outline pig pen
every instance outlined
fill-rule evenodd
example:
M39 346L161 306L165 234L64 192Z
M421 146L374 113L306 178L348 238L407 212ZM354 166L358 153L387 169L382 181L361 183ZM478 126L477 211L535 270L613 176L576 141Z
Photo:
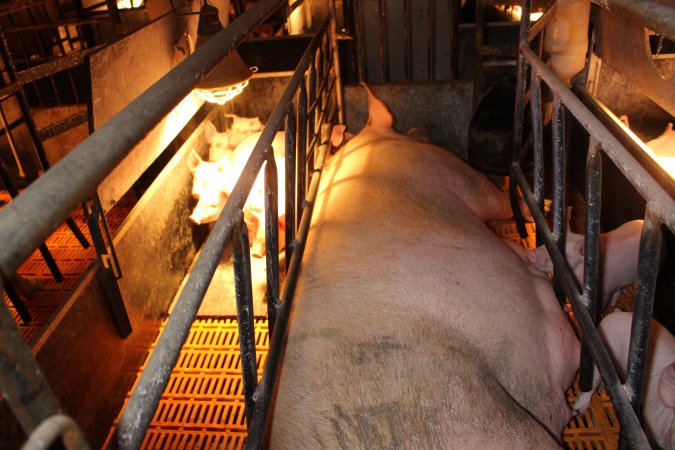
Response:
M219 256L229 239L228 234L232 232L237 215L236 211L243 205L243 189L237 190L238 198L234 195L235 200L229 202L230 206L237 202L238 206L228 207L222 216L219 223L214 229L209 240L217 243L208 247L208 242L202 253L207 255L200 257L195 264L195 269L192 274L188 278L185 286L174 308L174 313L171 317L176 319L169 319L164 329L170 331L163 331L162 335L166 334L168 337L159 340L154 346L153 355L149 361L144 365L146 374L138 383L147 383L143 386L150 385L156 393L150 395L154 399L151 401L156 401L164 388L157 386L156 382L158 379L166 381L167 374L171 371L171 367L167 366L161 366L153 362L158 360L165 356L170 354L175 363L179 348L176 347L176 340L169 335L172 333L182 335L178 340L185 341L188 351L205 347L207 342L216 342L226 347L238 347L235 341L237 333L233 330L236 325L230 320L226 325L228 331L227 337L215 338L207 336L210 328L213 328L213 323L202 324L195 330L190 332L189 337L185 337L190 324L184 318L181 331L168 323L180 321L179 317L183 312L180 305L184 305L189 302L188 309L191 309L187 316L198 314L195 308L197 305L192 301L187 301L192 297L196 298L206 290L209 283L209 276L205 277L199 272L198 266L200 266L199 260L204 261L208 258L210 259L208 272L214 273L215 267L218 264ZM144 445L151 447L160 447L172 445L171 442L181 442L186 446L198 446L203 447L211 445L229 445L237 447L242 446L247 432L247 428L246 423L250 423L245 419L252 419L255 423L260 423L260 419L256 422L256 409L270 399L264 395L270 395L270 391L262 391L262 397L259 396L253 397L253 390L258 378L255 374L255 366L260 366L266 358L266 372L269 365L273 365L279 362L273 358L279 358L280 356L269 356L273 354L279 355L279 350L280 340L277 338L276 340L272 339L271 345L273 348L269 354L264 353L255 355L251 350L250 343L248 349L243 352L248 355L248 359L244 361L248 364L248 369L245 368L243 388L241 385L236 389L243 390L246 396L246 402L248 405L248 411L243 407L239 406L231 411L223 414L234 417L236 432L234 437L225 439L218 441L207 441L203 435L197 432L193 433L186 431L184 433L175 429L176 423L169 422L164 424L170 431L166 434L174 435L173 441L167 440L163 441L149 433L146 436L144 431L140 425L133 420L129 427L132 437L129 439L136 439L135 442L140 444L139 439L148 439ZM185 155L180 152L187 151L193 144L203 152L206 147L201 136L201 131L198 126L195 132L186 142L186 146L182 148L177 155L181 155L176 158L177 162L173 163L173 167L181 173L182 180L179 184L183 192L179 195L183 198L189 197L186 191L189 187L190 182L185 167L181 167L181 158ZM253 329L252 322L252 317L240 317L239 327L243 325L245 329L240 328L242 335L247 335L250 339L263 344L269 338L264 325L259 328L255 339L251 339ZM270 132L266 133L269 140L271 134L281 127L281 122L283 119L283 114L286 110L286 105L281 103L279 108L280 114L275 108L275 113L273 113L267 121ZM314 88L310 88L310 92L318 86L329 86L331 81L324 85L319 77L312 79L311 74L307 78L307 84L300 83L300 98L302 98L304 85L307 90L307 85L311 86L314 82ZM143 421L147 421L151 419L155 409L151 407L144 409L145 399L142 398L136 401L144 416ZM150 334L154 336L158 327L158 318L160 309L148 314L143 314L144 317L154 317L154 321L150 327ZM320 64L324 67L332 67L331 63L322 62L315 65L306 60L306 57L300 65L305 64L310 65L312 72L319 72L318 68ZM261 143L257 152L258 157L255 161L255 165L259 169L262 163L263 153L262 148L266 145ZM242 110L232 106L235 111L243 115L251 116L263 114L253 110L242 112ZM298 179L309 179L307 185L314 186L316 182L314 180L315 176L308 173L304 176L298 176ZM289 269L289 278L291 281L287 282L288 295L292 295L293 268ZM303 131L304 126L303 121L299 120L297 124L285 124L286 129L293 129L294 126ZM201 412L193 410L189 415L195 418L195 422L199 422L200 414L207 414L203 411ZM254 428L249 432L259 440L262 432L260 428ZM277 324L283 323L286 312L282 309L279 313ZM311 203L311 196L304 206L302 201L296 201L297 208L302 207L308 207ZM253 170L247 170L244 179L248 178L249 185L252 182ZM189 203L181 206L181 216L186 217L185 214L189 208ZM45 412L35 412L39 418L32 423L36 426L38 422L44 418L39 416ZM42 404L50 405L50 402L40 404L40 408L49 413L51 406L42 408ZM138 350L136 357L137 361L141 358L140 354L144 353L144 348ZM299 219L299 213L295 221L301 230L303 225ZM163 306L160 308L167 308L167 298L166 294L163 298ZM161 191L163 185L159 184L150 190ZM246 250L241 255L243 264L246 265ZM111 350L104 350L105 353L110 353L118 351L113 347L107 347ZM319 155L326 151L325 145L319 147ZM294 82L298 83L296 75L291 78L290 87ZM271 382L260 384L270 390ZM301 249L302 241L302 235L297 238L300 245L297 248ZM152 260L146 264L146 266L155 268ZM10 325L5 326L3 321L3 331L11 329ZM540 229L543 229L543 222L539 219L538 224ZM34 429L34 426L28 425L26 433L30 430ZM217 123L218 121L214 115L209 118ZM151 205L153 202L149 196L146 202ZM240 286L244 292L247 290L247 285ZM231 368L229 373L230 379L234 378ZM289 257L288 260L292 267L292 262L294 257ZM517 172L513 175L515 179L520 179ZM26 385L30 385L31 381L22 380ZM336 89L340 87L339 79L335 85ZM341 122L341 120L333 118L329 121ZM266 6L270 7L273 2L265 2ZM308 103L300 101L297 107L300 108L302 104ZM309 101L310 106L321 102L317 102ZM338 100L335 98L333 107L337 106ZM320 169L321 164L319 159L316 167ZM149 211L150 217L158 212ZM80 365L85 363L72 362L73 365ZM73 407L69 406L65 409L70 412ZM257 417L264 415L264 411L261 413L257 413ZM310 122L309 128L312 128L315 124ZM187 221L183 221L181 226L187 225ZM174 180L170 174L165 177ZM298 191L304 193L305 189L298 189ZM120 424L124 425L124 418L122 418ZM194 243L193 252L198 244ZM5 271L5 265L3 262L3 274ZM137 399L143 394L136 394ZM291 226L286 229L292 229L296 226ZM138 386L134 392L140 391ZM72 327L77 327L77 321ZM306 149L312 148L309 144ZM146 338L145 343L151 340ZM286 294L281 298L286 299ZM325 51L326 55L331 51ZM195 141L199 141L203 141L197 144ZM270 329L275 328L271 324ZM134 408L133 405L126 408ZM287 95L283 98L288 100ZM287 116L290 117L296 115L294 114ZM304 223L308 218L301 221ZM269 362L272 357L272 364ZM133 402L133 395L130 401ZM558 258L554 257L554 262ZM526 186L522 183L521 187ZM309 116L315 116L310 113ZM302 217L308 217L307 214ZM268 241L274 241L274 238ZM237 356L231 358L237 359ZM143 364L138 361L137 364ZM26 356L27 360L31 359ZM305 91L304 95L308 95ZM203 263L202 267L207 263ZM193 281L189 281L192 277ZM184 298L182 302L180 298ZM320 141L325 142L325 139ZM34 385L39 387L39 384ZM188 260L191 258L184 258ZM281 333L277 331L276 334ZM299 259L299 257L294 258Z

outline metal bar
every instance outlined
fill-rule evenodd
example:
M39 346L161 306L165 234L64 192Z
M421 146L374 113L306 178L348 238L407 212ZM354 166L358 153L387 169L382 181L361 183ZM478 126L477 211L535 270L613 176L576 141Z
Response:
M330 17L321 26L307 48L287 86L271 115L215 225L208 237L176 303L174 309L158 339L157 343L121 417L118 429L118 446L122 449L134 449L139 447L165 388L210 282L224 252L224 248L231 237L235 226L242 221L241 211L257 176L266 158L267 148L274 138L298 88L304 85L304 75L309 66L313 52L318 44L318 39L327 29ZM212 37L206 45L216 37Z
M58 441L62 442L64 447L68 450L89 450L89 446L85 440L83 435L78 425L71 417L61 414L57 414L49 417L40 424L30 435L28 439L21 448L21 450L49 450Z
M427 50L427 66L428 71L427 78L428 81L433 81L436 79L435 74L435 20L436 6L435 0L428 0L428 19L427 42L428 45Z
M544 199L545 191L543 141L542 111L541 92L541 87L539 77L537 71L533 69L531 72L531 99L530 104L532 123L534 179L533 178L534 189L534 193L538 208L544 212ZM537 228L536 246L542 245L541 239Z
M646 358L650 325L653 310L654 294L658 272L658 264L662 238L661 225L651 210L651 204L648 202L641 235L637 275L637 288L631 330L628 364L626 374L626 391L636 413L640 413L640 401L642 389L642 380Z
M622 429L626 430L627 440L634 449L651 449L642 429L614 367L593 322L584 306L587 303L576 287L576 283L571 271L558 247L553 234L549 231L546 220L542 213L536 206L536 201L518 163L513 163L511 172L522 192L525 200L531 211L537 227L543 230L542 235L544 243L554 265L556 275L560 280L566 294L570 300L574 313L582 330L584 339L603 379L606 389L613 403Z
M296 148L297 139L296 114L294 106L292 102L289 106L286 118L285 135L285 168L286 172L285 183L285 200L286 204L285 215L285 235L286 271L288 271L288 266L292 257L296 228L296 209L295 205L296 195L295 189L296 181Z
M297 182L296 195L296 217L300 219L306 192L305 188L306 184L306 169L305 164L307 153L308 136L307 135L307 122L308 118L307 109L307 97L306 84L303 82L300 86L300 91L298 95L298 143L297 158L298 162L296 184Z
M0 390L4 398L26 434L32 433L39 425L43 421L50 416L61 412L61 408L28 345L4 302L0 302L0 341L4 345L0 345ZM4 283L0 278L0 286Z
M85 212L85 221L87 225L96 251L98 264L98 272L106 299L110 308L119 336L125 338L131 334L132 327L117 280L121 277L119 265L112 251L113 247L106 244L106 238L111 239L98 197L95 193L88 201L83 202L83 208Z
M456 0L448 0L449 2L448 9L450 13L451 33L450 46L451 44L451 78L456 80L458 76L459 58L459 2Z
M528 45L530 43L539 36L539 34L543 32L548 24L555 18L555 12L557 9L557 3L555 3L540 17L530 29L527 38Z
M257 375L254 318L253 307L249 241L247 228L243 219L235 229L233 240L233 260L237 315L242 373L244 388L245 414L248 425L250 423L255 403L253 398L257 385Z
M356 27L357 31L356 36L356 43L359 56L358 61L358 82L364 82L369 81L366 57L366 52L364 43L362 42L366 35L366 33L363 16L363 9L360 1L356 0L354 3L354 15L356 23Z
M47 140L57 136L81 124L87 123L88 113L86 110L72 115L56 123L54 123L38 131L39 140Z
M598 323L598 303L597 298L598 294L600 239L601 184L602 178L602 162L599 143L591 136L586 160L586 216L584 250L584 273L583 288L584 296L587 300L586 308L594 324ZM584 341L582 339L579 376L579 384L581 392L588 392L592 390L594 370L592 357Z
M10 301L21 319L24 323L29 323L32 321L32 317L20 295L9 281L5 283L5 291Z
M566 155L565 136L564 109L558 96L554 94L553 107L552 134L553 162L553 199L552 210L553 232L558 247L563 254L565 253L566 237L566 226L567 224L565 202L566 186L566 167L567 159ZM553 283L554 290L561 306L565 304L565 297L558 278L554 276Z
M522 151L522 145L524 121L526 82L527 67L523 56L519 52L517 62L517 75L516 96L514 118L512 158L512 162L516 162L520 160L520 155ZM512 209L519 234L522 239L527 238L527 231L525 227L522 213L519 205L517 187L513 180L513 176L511 176L509 182L509 196ZM531 0L525 0L522 7L522 13L519 34L519 41L522 48L526 41L529 27L529 18L531 7Z
M279 294L279 228L278 205L278 184L277 169L273 149L269 148L269 154L265 168L265 228L266 250L266 266L267 270L266 277L266 290L268 310L268 330L273 330L277 312L280 305Z
M597 138L605 153L615 164L624 175L633 185L643 198L652 203L652 212L663 221L664 225L668 226L671 231L675 231L675 202L636 160L628 153L624 147L569 89L529 48L521 46L521 53L538 72L541 77L555 94L559 95L567 110L577 118L580 124L589 134Z
M387 9L386 0L378 0L378 20L379 42L380 75L380 82L383 83L389 81L388 43L387 30Z
M344 99L341 75L341 69L339 59L339 53L337 36L336 21L332 20L330 28L330 49L331 47L330 59L333 64L333 70L335 75L337 90L336 90L338 109L338 120L340 124L344 124Z
M411 0L403 0L403 19L404 55L404 60L405 80L409 83L412 79L412 43L411 24L410 20L411 14L411 6L410 4Z
M252 30L279 7L284 4L284 0L261 0L223 30L211 38L193 54L179 64L91 135L66 156L46 174L36 180L13 202L0 212L0 240L6 245L0 257L0 274L13 273L39 243L43 241L112 170L151 129L208 75L209 71Z
M671 7L666 4L660 4L652 0L592 0L592 2L609 10L617 12L631 17L638 20L652 30L672 41L675 40L675 16Z
M13 155L18 170L18 174L21 178L25 178L25 173L23 169L13 137L4 112L4 108L0 107L0 119Z
M315 171L313 172L308 194L308 199L303 206L303 212L298 234L298 239L287 276L282 296L282 303L278 313L276 325L270 343L268 354L259 389L256 395L256 405L249 428L250 432L244 449L261 449L262 442L277 375L285 346L284 338L287 330L299 273L300 263L304 251L321 175L321 171L326 157L328 145L324 144L320 149Z

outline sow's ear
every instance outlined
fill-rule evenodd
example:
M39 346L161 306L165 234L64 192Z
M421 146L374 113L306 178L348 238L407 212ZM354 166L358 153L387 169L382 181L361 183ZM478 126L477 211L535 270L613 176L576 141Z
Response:
M675 410L675 363L670 363L663 371L659 380L659 395L663 403L668 407Z
M194 173L197 167L203 162L202 158L198 155L194 149L191 149L187 156L187 164L190 169L192 173Z

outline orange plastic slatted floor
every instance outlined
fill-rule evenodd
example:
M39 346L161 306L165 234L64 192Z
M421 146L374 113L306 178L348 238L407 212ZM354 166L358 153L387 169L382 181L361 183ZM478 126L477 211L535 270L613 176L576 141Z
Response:
M209 320L195 322L145 439L143 448L152 449L243 448L246 436L236 320L231 319ZM60 284L54 281L39 253L35 252L21 267L18 273L41 287L34 297L26 301L26 305L33 318L31 323L24 325L4 294L3 296L27 340L31 341L49 320L78 278L95 258L93 248L83 249L66 226L62 224L46 242L65 278ZM584 416L574 418L563 434L564 442L569 449L616 449L618 439L618 425L611 402L604 393L594 396L590 407ZM257 361L260 375L267 355L268 345L267 321L259 318L256 322ZM534 229L529 225L530 236L525 241L519 238L512 222L492 223L498 234L530 248L534 246ZM115 231L133 205L133 198L125 198L108 217L111 233ZM89 237L81 210L76 210L72 216L79 228ZM568 401L573 404L576 390L572 388L568 392ZM0 191L0 200L10 201L6 192ZM118 421L114 424L107 439L111 440Z

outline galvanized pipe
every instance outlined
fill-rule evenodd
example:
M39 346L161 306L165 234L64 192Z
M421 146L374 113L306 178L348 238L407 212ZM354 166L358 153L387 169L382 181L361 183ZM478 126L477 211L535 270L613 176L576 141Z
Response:
M256 359L254 313L253 309L250 252L248 232L245 222L242 220L235 228L233 240L233 260L237 318L242 376L244 386L243 390L245 405L245 418L249 425L255 403L253 397L258 384Z
M655 216L660 218L669 229L675 232L675 200L668 195L661 186L656 183L646 170L630 155L620 143L584 105L530 49L521 45L520 51L527 60L539 73L543 81L558 95L568 111L576 117L581 125L590 135L595 136L602 147L605 154L609 156L622 173L633 185L636 189L648 202L652 202L652 211Z
M648 345L650 324L653 310L654 294L658 272L662 235L660 220L651 212L651 202L647 206L641 235L637 273L637 287L630 338L629 355L626 373L626 392L635 410L639 415L643 373L646 360L646 352Z
M586 308L594 324L597 324L598 306L597 296L598 292L599 270L600 236L601 191L602 171L602 161L599 143L591 136L586 160L586 212L584 250L584 269L583 292L587 302ZM579 376L579 384L581 392L587 392L592 389L594 370L594 363L585 343L582 339Z
M321 173L329 145L323 144L319 150L316 168L312 175L307 200L303 205L303 212L298 234L297 244L291 262L282 296L282 305L278 313L276 326L271 338L268 355L261 381L256 397L256 405L250 425L250 429L245 448L249 450L257 450L261 448L266 423L278 373L285 345L285 339L292 307L300 269L300 264L304 251L320 180Z
M38 245L48 237L83 199L96 189L98 185L154 126L203 80L224 56L241 42L247 34L278 8L286 3L282 0L261 0L174 68L84 141L45 174L30 185L15 201L0 212L0 241L6 244L0 258L0 276L5 277L13 273Z
M675 40L675 18L672 7L658 3L652 0L592 0L592 2L609 10L618 12L638 20L652 30L665 37L671 40Z
M285 227L286 270L287 270L292 254L295 236L296 226L296 199L295 188L296 182L297 138L296 115L296 110L292 102L288 108L286 119L285 134L285 160L286 180L285 191L286 195L285 200L286 204Z
M627 435L627 441L633 449L651 449L649 444L609 356L590 316L585 307L587 300L579 293L572 273L555 241L554 235L549 231L547 223L542 211L536 208L536 200L518 164L514 163L511 170L516 182L522 191L524 199L531 211L537 227L542 229L542 237L547 250L556 269L556 277L561 280L561 284L571 302L575 316L578 321L583 333L584 339L600 373L615 408L621 427Z
M89 446L85 440L83 435L78 425L71 417L61 414L57 414L49 417L38 426L30 435L28 439L21 448L21 450L49 450L60 438L64 448L68 450L89 450Z
M566 165L567 159L566 155L565 132L564 109L559 98L556 94L553 103L552 138L553 158L553 200L552 204L553 226L553 232L558 247L564 255L566 239L566 226L567 222L566 217L565 199L566 189Z
M521 156L523 135L525 103L527 65L522 54L518 52L517 67L517 79L512 148L512 163L518 162ZM509 196L512 209L519 234L522 239L527 238L527 231L524 224L524 219L519 206L517 187L513 180L513 175L512 173L509 182ZM529 25L529 19L531 7L531 0L525 0L522 6L522 13L519 34L519 42L525 43L528 35Z
M268 330L273 330L277 312L280 305L279 294L279 230L278 207L278 181L276 161L275 161L273 149L269 149L267 162L265 166L265 183L264 187L265 205L265 231L266 253L266 287L268 326Z

